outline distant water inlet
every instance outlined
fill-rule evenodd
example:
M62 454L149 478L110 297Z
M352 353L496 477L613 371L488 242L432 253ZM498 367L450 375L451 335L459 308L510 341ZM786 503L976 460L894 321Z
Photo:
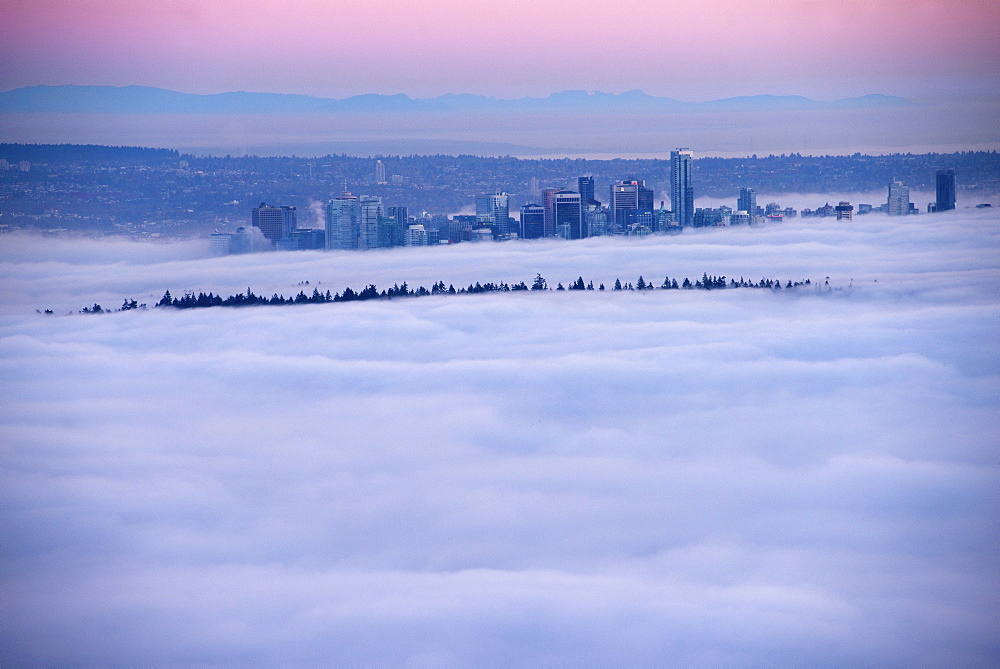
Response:
M1000 149L1000 102L906 106L869 109L712 112L546 112L486 113L446 112L361 114L351 113L322 113L233 115L225 114L143 114L17 113L0 115L0 141L28 143L83 143L166 147L194 153L315 156L342 153L352 155L464 154L545 157L668 157L671 146L696 146L700 156L736 156L778 154L918 153Z

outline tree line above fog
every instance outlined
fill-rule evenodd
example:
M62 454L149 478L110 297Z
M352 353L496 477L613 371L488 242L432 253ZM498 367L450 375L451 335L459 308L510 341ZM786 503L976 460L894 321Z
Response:
M559 282L554 290L541 274L537 274L530 286L523 281L515 283L476 282L456 289L452 283L447 286L443 281L435 282L429 290L422 285L414 289L405 282L380 290L373 284L368 284L359 292L347 286L342 292L321 291L316 286L309 295L303 289L292 298L275 293L270 297L255 294L248 286L247 291L223 297L219 294L188 291L180 297L173 296L168 289L154 307L184 309L218 307L276 306L331 303L420 297L434 295L454 295L532 291L606 291L605 283L600 283L595 290L593 281L585 282L581 276L566 286ZM666 276L659 286L640 275L634 284L630 282L623 283L617 277L611 291L683 290L715 290L745 288L779 291L814 285L809 279L798 281L787 280L783 287L781 280L762 278L758 281L748 280L742 277L738 280L724 276L713 276L703 273L702 277L693 282L687 277L680 280ZM134 299L126 298L117 312L148 308L146 303L140 304ZM87 314L108 313L113 311L96 303L79 311ZM44 314L53 314L52 309L45 309ZM828 278L823 285L830 291Z

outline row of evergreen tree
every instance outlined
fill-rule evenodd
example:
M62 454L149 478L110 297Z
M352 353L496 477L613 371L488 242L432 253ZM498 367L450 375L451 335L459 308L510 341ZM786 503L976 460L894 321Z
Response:
M373 283L358 291L347 286L342 292L334 293L314 288L310 295L301 290L292 298L275 293L270 297L255 294L249 287L245 292L225 297L209 292L186 292L180 297L174 297L168 289L154 307L171 307L181 309L221 306L226 307L330 303L438 295L478 294L482 293L551 290L546 280L538 273L530 287L523 281L514 284L486 282L478 282L457 289L451 284L447 285L442 281L435 282L429 290L423 286L413 289L405 282L380 291ZM658 288L664 290L710 290L738 288L756 288L782 290L781 280L762 278L758 281L729 279L725 276L711 276L706 273L693 283L686 276L681 282L666 276ZM635 284L616 279L612 290L655 290L657 286L640 275ZM593 281L585 282L582 276L565 287L559 282L555 291L574 290L595 290ZM139 304L135 299L125 299L119 311L145 309L147 304ZM96 303L83 309L80 313L105 313L111 311ZM787 281L785 289L811 285L810 279L795 282ZM601 282L596 290L605 291L605 285Z

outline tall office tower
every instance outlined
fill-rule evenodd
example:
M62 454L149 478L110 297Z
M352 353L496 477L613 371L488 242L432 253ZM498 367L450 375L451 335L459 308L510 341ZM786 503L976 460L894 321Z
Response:
M596 202L595 197L594 176L580 176L578 179L578 191L581 196L582 204L585 206L593 202Z
M381 248L390 248L404 245L405 228L397 223L396 217L391 216L379 216L376 247Z
M527 204L522 206L520 211L521 225L521 237L527 239L534 239L543 237L545 229L545 211L542 206L535 204Z
M327 249L358 249L360 210L357 197L346 191L337 198L329 200L325 208L325 245Z
M380 219L384 218L384 212L382 200L379 196L363 196L358 199L360 209L359 230L359 248L365 249L378 248L379 244L379 227Z
M610 188L610 203L609 208L611 217L615 227L619 231L626 229L634 220L637 214L641 212L649 213L653 212L653 190L646 187L644 180L631 180L613 184Z
M428 236L428 232L424 225L420 224L417 224L408 226L405 233L403 246L427 246L429 242Z
M568 239L580 239L586 236L583 223L583 214L580 194L570 190L563 190L555 193L553 197L554 219L556 233Z
M672 213L666 209L665 202L661 200L660 208L655 213L655 231L663 232L675 227Z
M757 213L756 195L754 189L750 188L741 187L737 205L737 211L744 211L749 214L751 223L753 223Z
M560 192L560 189L554 188L549 188L541 191L542 201L542 205L544 209L544 224L543 237L550 237L555 235L555 218L554 197L556 193Z
M377 160L375 166L375 179L377 184L387 184L386 177L385 167L381 160Z
M837 220L852 220L854 207L847 201L840 201L838 205L835 208Z
M295 207L287 206L274 207L261 202L259 206L252 209L252 226L259 228L262 234L271 242L276 244L281 238L290 236L297 226L296 211Z
M217 256L228 255L230 252L233 233L213 232L210 237L210 247L212 254ZM0 165L1 170L3 165Z
M956 209L956 174L953 168L938 170L936 174L936 198L935 211L939 212Z
M540 195L540 191L539 180L535 177L530 177L528 184L529 197L534 198L538 198Z
M637 196L638 210L641 212L653 212L654 208L654 192L652 189L645 187L645 180L640 180Z
M404 206L387 207L387 216L394 218L400 229L405 231L409 224L408 213L408 207Z
M910 211L909 188L899 181L893 181L888 188L887 213L892 216L903 215L908 215Z
M585 237L601 236L609 234L608 217L608 209L600 204L592 201L591 203L583 203L584 233Z
M679 148L671 152L671 204L676 224L681 227L687 227L693 225L694 215L694 196L691 178L693 153L689 148Z
M476 197L476 215L477 225L489 226L493 232L493 237L502 237L507 235L509 231L509 195L503 191L490 195L480 195Z

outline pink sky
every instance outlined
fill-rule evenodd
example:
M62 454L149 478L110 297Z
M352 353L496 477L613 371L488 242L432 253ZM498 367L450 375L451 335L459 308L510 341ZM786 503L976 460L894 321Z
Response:
M305 0L0 0L0 89L39 84L149 85L190 92L249 90L298 93L335 97L371 92L427 97L447 92L468 92L507 97L548 94L562 89L621 91L638 88L652 94L695 100L762 93L798 94L827 99L877 92L921 99L992 96L1000 92L1000 13L996 0L809 0L662 2L635 0L512 0L502 3L479 0L369 1Z

